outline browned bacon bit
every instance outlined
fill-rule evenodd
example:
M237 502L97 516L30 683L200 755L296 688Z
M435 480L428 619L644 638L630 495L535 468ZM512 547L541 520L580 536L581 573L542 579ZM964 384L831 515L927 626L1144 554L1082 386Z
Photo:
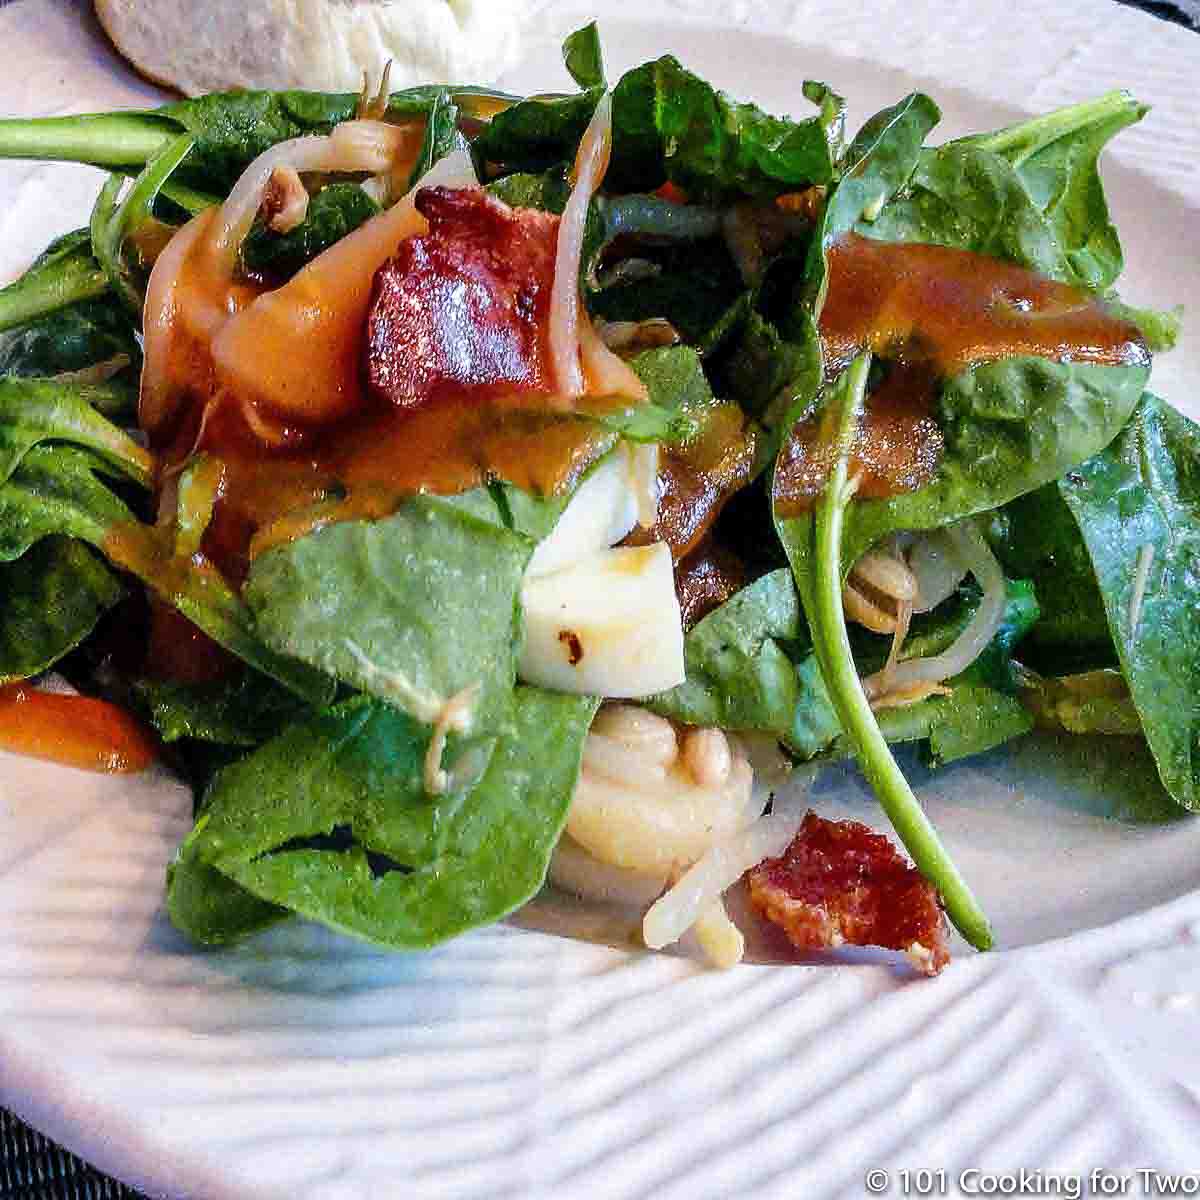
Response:
M536 210L511 208L481 190L428 187L419 192L414 204L431 225L428 233L407 239L376 275L367 327L366 370L374 394L406 410L449 397L486 399L517 393L552 393L554 389L546 336L559 218Z
M846 944L876 946L904 952L917 970L934 976L950 961L944 922L935 888L898 853L888 838L854 821L828 821L809 811L798 834L781 857L766 859L747 874L751 901L758 913L782 928L795 947L807 951L838 947Z

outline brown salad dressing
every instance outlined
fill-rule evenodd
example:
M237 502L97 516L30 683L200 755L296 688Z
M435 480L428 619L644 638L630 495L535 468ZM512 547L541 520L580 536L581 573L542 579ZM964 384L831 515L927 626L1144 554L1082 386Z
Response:
M819 321L827 379L837 375L862 349L871 349L891 367L882 384L871 395L851 453L850 476L859 475L859 495L876 499L919 488L935 477L942 458L943 437L932 414L938 381L984 362L1020 355L1111 365L1133 365L1148 362L1148 351L1137 329L1088 293L1017 266L967 251L932 245L881 242L848 233L833 243L828 254L828 293ZM823 488L831 466L817 415L799 424L781 453L774 484L776 505L784 516L808 511Z

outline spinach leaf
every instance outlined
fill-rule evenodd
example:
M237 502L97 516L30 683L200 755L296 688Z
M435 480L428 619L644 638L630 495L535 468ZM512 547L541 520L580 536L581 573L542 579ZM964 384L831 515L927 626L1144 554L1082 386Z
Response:
M278 142L309 134L326 134L336 125L355 116L359 97L353 94L324 94L293 91L272 92L248 90L239 92L213 93L167 105L150 115L160 119L165 117L195 138L195 149L180 176L183 180L221 194L226 194L252 160Z
M568 165L574 161L578 145L600 99L607 87L600 41L595 21L567 36L562 47L564 66L581 91L573 96L552 95L527 98L496 114L474 141L474 151L478 161L501 163L510 171L537 172L556 165Z
M1177 306L1167 311L1129 306L1111 294L1106 299L1108 307L1115 317L1129 321L1137 327L1149 350L1156 354L1173 350L1178 342L1182 324L1183 306Z
M124 356L130 364L117 378L135 383L140 372L141 352L131 323L118 305L102 298L77 302L0 333L0 375L48 377L77 371Z
M109 532L118 526L137 524L131 511L98 476L108 469L106 464L84 449L66 445L44 445L31 448L0 487L0 562L13 562L43 537L58 534L80 539L102 550Z
M834 240L857 226L877 220L889 201L907 185L919 163L923 142L942 115L936 104L923 93L913 93L898 103L877 113L864 124L848 148L841 169L842 175L825 206L812 243L801 292L803 301L811 308L814 318L819 317L827 287L827 251Z
M1005 743L1030 732L1034 726L1033 718L1017 698L972 680L964 679L958 682L950 681L951 695L924 701L928 713L908 713L907 720L924 719L928 721L927 737L931 762L935 766L941 766L994 749Z
M678 444L692 439L698 431L700 422L688 411L670 409L651 401L608 411L591 418L598 424L630 442L645 443Z
M212 565L196 563L163 544L161 532L143 525L99 476L112 469L92 452L70 445L38 445L28 451L0 489L0 563L16 560L41 539L56 533L84 540L100 550L113 564L138 576L151 590L233 654L270 675L313 703L328 703L332 696L332 682L302 663L274 653L259 641L245 606Z
M186 844L167 868L166 904L169 917L176 928L201 945L226 945L268 927L290 916L288 909L262 900L240 887L228 877L186 851Z
M932 697L904 710L885 710L879 714L881 728L889 741L927 739L931 764L938 766L988 751L1033 729L1033 718L1017 694L1023 681L1013 660L1014 648L1036 627L1041 608L1029 581L1009 580L1003 618L989 645L967 670L946 682L951 694ZM930 656L944 651L957 637L973 615L981 597L974 586L962 590L958 599L947 604L951 611L936 614L905 643L905 657ZM903 722L904 736L898 726Z
M195 138L195 149L179 174L179 182L224 196L254 158L280 141L311 134L327 134L335 125L356 117L360 99L358 93L324 93L293 90L274 92L246 90L210 94L165 105L156 110L128 111L45 118L0 120L0 157L74 161L135 174L181 132ZM387 117L404 120L426 116L445 85L423 85L391 93L388 103ZM496 106L518 99L485 87L453 86L452 101L471 117L485 118Z
M229 746L257 746L282 732L286 726L306 715L309 707L293 691L286 689L269 677L244 665L231 676L211 683L189 684L174 680L141 679L134 682L134 693L163 742L171 743L184 739L212 742Z
M570 499L570 495L565 493L546 496L536 496L506 482L495 482L490 485L490 489L502 514L502 522L505 527L535 542L541 541L550 534Z
M775 324L756 311L751 311L731 345L721 371L722 386L748 413L756 417L770 431L771 458L777 448L784 426L794 422L798 414L808 409L815 401L823 380L822 346L808 309L798 308L791 337L786 337Z
M79 230L55 240L17 280L0 289L0 332L11 329L80 301L103 296L109 289L108 276L92 254L90 236L88 230Z
M1091 101L1070 106L989 134L975 135L958 143L979 147L1010 162L1035 205L1042 214L1066 257L1074 282L1099 291L1112 285L1121 272L1123 261L1118 234L1110 219L1098 168L1099 152L1116 133L1141 119L1149 109L1124 91L1114 91Z
M684 683L647 701L648 708L687 724L771 733L788 741L798 710L806 701L793 659L809 640L790 570L776 570L751 583L702 620L687 634L684 644L686 675Z
M424 948L507 914L531 897L543 883L550 855L562 829L596 701L519 686L481 778L469 792L430 798L422 788L422 766L430 730L391 706L361 697L294 727L246 759L220 772L211 787L198 825L179 852L186 876L172 890L206 867L261 899L350 934L393 947ZM199 940L227 940L224 918L181 896L169 909L180 928ZM226 891L232 937L272 915L268 910L252 910L247 920L242 894ZM452 738L448 755L470 752Z
M988 751L1029 732L1034 723L1019 694L1025 678L1012 657L1015 648L1038 622L1039 604L1028 581L1008 581L1006 605L1000 626L980 657L965 671L945 682L951 694L931 697L911 705L876 710L876 720L887 743L926 742L930 764L938 766ZM954 641L973 615L981 594L971 585L933 614L918 619L903 651L906 659L940 654ZM853 756L854 746L842 733L818 672L814 672L808 742L802 748L809 756L819 753L835 758ZM881 668L891 639L871 638L875 645L864 652L861 636L856 641L855 661L862 675Z
M1149 375L1149 366L1108 366L1080 363L1057 363L1042 358L1016 357L978 366L945 382L935 410L945 441L944 457L934 481L919 489L885 499L857 499L847 514L843 553L847 571L864 551L890 531L936 529L971 515L990 511L1054 479L1107 445L1128 420Z
M606 184L613 191L652 191L668 180L683 189L691 201L714 202L736 196L773 196L816 184L825 185L833 180L841 111L825 103L829 93L809 87L805 94L817 98L818 114L799 121L771 116L752 104L739 103L714 88L668 55L626 73L613 91L613 152Z
M953 143L924 150L903 194L892 198L872 220L860 220L855 227L856 232L882 241L936 244L966 250L1015 263L1067 284L1079 282L1053 227L1033 201L1015 168L1004 158L972 144Z
M254 225L240 249L245 270L263 274L274 280L285 281L313 259L380 211L374 200L356 183L336 182L322 188L311 197L304 222L284 234L275 233L260 221Z
M1041 616L1029 635L1026 649L1034 654L1033 665L1057 671L1116 661L1102 598L1089 555L1073 515L1063 499L1056 480L1014 500L997 512L988 531L990 543L1007 574L1031 579L1041 605Z
M1179 805L1200 810L1200 713L1197 684L1200 658L1200 429L1162 401L1147 393L1119 438L1059 481L1059 490L1076 520L1090 556L1122 668L1164 785Z
M595 86L570 96L534 97L524 100L496 114L474 140L473 149L477 161L502 164L507 171L538 172L573 162L580 141L604 91L603 86Z
M575 83L582 89L606 86L606 79L602 51L597 25L594 21L567 36L563 45L564 64Z
M657 317L669 320L688 342L698 342L743 289L740 275L720 234L721 218L716 210L697 205L679 205L644 193L619 196L598 195L590 202L581 254L580 281L591 313L606 319L636 321ZM561 214L570 191L563 169L556 167L538 174L516 172L487 183L486 190L507 204ZM610 247L620 246L622 253L611 270L600 268ZM638 270L629 272L630 258Z
M114 292L126 305L139 322L145 302L144 285L149 272L140 263L131 262L125 251L125 242L151 219L156 198L171 177L194 148L194 140L190 135L182 134L169 142L151 159L125 191L127 181L122 174L112 173L94 204L90 226L92 251L104 271Z
M153 456L94 409L89 402L89 388L41 380L0 377L0 484L8 479L31 448L46 442L67 442L90 450L107 464L111 471L122 474L144 487L149 487L153 468Z
M406 501L394 515L379 521L354 521L333 525L263 554L254 562L244 592L260 636L278 653L302 660L353 686L389 700L428 721L445 701L472 685L481 685L473 719L475 729L490 729L505 708L515 680L515 660L520 640L519 587L532 547L531 541L435 497L418 496Z
M17 560L0 564L0 681L0 685L41 674L90 635L103 614L117 603L125 591L115 576L87 546L69 537L51 536L40 540Z
M540 172L515 172L490 181L485 186L485 190L511 207L532 208L561 215L571 191L564 172L559 166ZM592 221L594 212L590 209L588 220Z
M408 190L414 188L417 184L439 160L456 150L469 152L469 145L458 126L460 111L449 90L442 90L433 96L426 119L425 131L422 144L408 181Z

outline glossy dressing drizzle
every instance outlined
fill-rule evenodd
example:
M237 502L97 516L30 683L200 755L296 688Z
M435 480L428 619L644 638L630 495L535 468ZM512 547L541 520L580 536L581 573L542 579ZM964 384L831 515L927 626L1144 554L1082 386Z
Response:
M939 246L880 242L849 233L833 243L828 254L829 288L819 323L828 378L838 374L862 349L870 349L890 364L889 374L872 395L852 453L851 473L860 475L860 496L882 498L929 483L940 465L944 442L931 412L938 381L981 363L1018 355L1109 365L1146 364L1148 349L1134 325L1116 316L1095 296L1020 267L967 251ZM807 510L822 490L829 468L816 416L800 424L782 453L775 481L777 505L785 516Z

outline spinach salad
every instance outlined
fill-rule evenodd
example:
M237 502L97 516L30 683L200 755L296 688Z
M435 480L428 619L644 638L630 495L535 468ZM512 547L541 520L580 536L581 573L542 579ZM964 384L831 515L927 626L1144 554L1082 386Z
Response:
M1200 808L1196 683L1200 675L1200 432L1148 388L1152 355L1173 345L1177 316L1124 305L1116 291L1123 258L1098 171L1103 146L1147 109L1119 91L999 130L935 144L936 102L911 93L846 136L843 99L825 83L804 82L789 118L721 94L669 55L608 80L594 25L568 37L563 54L577 91L522 99L472 86L429 86L375 97L294 91L215 94L143 111L0 122L0 156L72 160L108 170L88 227L59 237L0 298L0 675L4 745L56 754L34 723L54 719L67 761L128 770L157 755L195 787L196 822L167 873L170 919L197 943L222 944L295 914L389 947L422 948L514 912L553 878L568 889L636 898L650 946L669 944L691 927L717 962L741 957L720 895L749 871L754 908L803 949L859 940L902 950L930 972L945 960L940 911L979 950L992 944L988 923L893 757L891 746L915 741L935 767L990 750L1032 731L1144 739L1176 805ZM859 826L822 822L765 793L779 769L854 757L914 864ZM86 711L28 686L53 667L85 696ZM97 756L68 747L91 735L112 743Z

